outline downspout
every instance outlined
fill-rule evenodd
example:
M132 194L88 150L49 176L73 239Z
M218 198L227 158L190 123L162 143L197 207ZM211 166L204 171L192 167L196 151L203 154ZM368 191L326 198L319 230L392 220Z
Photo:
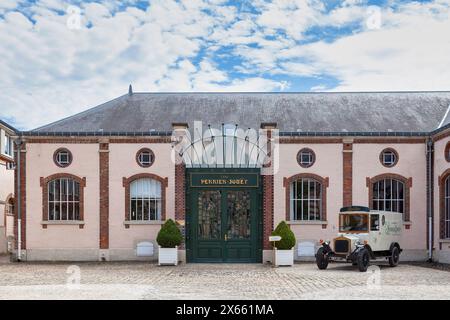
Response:
M21 243L22 239L21 230L21 159L22 139L20 136L19 138L16 142L17 148L17 196L16 194L17 200L17 243L18 241L17 250L17 260L21 262Z
M427 207L428 229L428 263L433 261L433 203L433 187L434 189L433 180L433 159L434 145L433 141L430 136L427 141L427 201Z

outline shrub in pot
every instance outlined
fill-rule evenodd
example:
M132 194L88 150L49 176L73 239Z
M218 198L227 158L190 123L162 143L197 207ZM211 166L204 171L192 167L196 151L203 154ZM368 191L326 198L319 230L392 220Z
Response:
M163 225L158 233L157 237L157 241L159 248L158 261L159 265L165 264L169 264L178 265L178 247L181 243L183 238L181 233L177 225L172 219L168 219Z
M274 265L276 266L283 265L292 266L294 261L294 247L296 243L296 239L294 234L290 228L285 221L281 221L276 228L272 233L272 236L280 236L281 240L274 243Z

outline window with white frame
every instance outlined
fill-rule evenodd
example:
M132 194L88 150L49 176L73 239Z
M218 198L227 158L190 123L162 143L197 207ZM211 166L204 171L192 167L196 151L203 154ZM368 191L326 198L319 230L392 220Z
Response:
M395 179L384 179L373 183L372 188L372 209L375 210L387 211L398 212L404 214L405 212L405 186L403 182Z
M160 220L161 218L162 203L161 188L161 183L155 179L147 178L143 178L132 181L130 187L130 221L145 221Z
M155 157L153 151L147 148L146 148L139 150L136 156L136 159L139 165L142 167L146 168L151 166L154 162Z
M447 177L445 181L445 191L444 218L444 237L449 240L450 236L450 177Z
M4 138L4 146L2 152L3 154L8 155L12 157L13 155L13 143L11 137L7 135L5 135Z
M323 192L321 183L311 178L302 178L292 182L290 188L291 220L316 221L322 221L322 192Z
M383 165L387 167L392 167L396 165L398 161L398 154L394 149L388 148L384 150L383 150L380 155L380 160Z
M67 220L72 221L80 220L80 184L72 178L58 178L48 182L48 220L51 221Z
M312 166L314 164L315 160L315 154L312 150L307 148L304 148L300 150L297 155L297 161L300 166L304 168L308 168Z

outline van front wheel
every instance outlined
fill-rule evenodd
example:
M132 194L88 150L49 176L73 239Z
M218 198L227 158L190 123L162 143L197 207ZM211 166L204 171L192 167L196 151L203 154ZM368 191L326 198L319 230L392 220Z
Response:
M357 259L358 268L360 272L366 272L368 268L370 259L369 253L367 249L363 249L358 252Z
M316 254L316 263L319 269L322 270L326 269L328 265L329 261L328 257L324 252L324 248L322 247L320 248L319 248Z

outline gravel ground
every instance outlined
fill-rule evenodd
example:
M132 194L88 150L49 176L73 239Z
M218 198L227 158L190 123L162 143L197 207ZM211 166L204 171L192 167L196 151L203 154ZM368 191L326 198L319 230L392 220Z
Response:
M384 265L370 269L366 274L347 264L331 264L327 270L321 271L312 263L300 263L291 267L273 268L269 265L257 264L182 264L176 267L168 266L161 267L151 263L136 262L118 263L111 262L103 263L9 263L0 259L0 299L184 299L356 299L450 299L450 273L448 268L429 266L424 264L402 264L394 269Z

